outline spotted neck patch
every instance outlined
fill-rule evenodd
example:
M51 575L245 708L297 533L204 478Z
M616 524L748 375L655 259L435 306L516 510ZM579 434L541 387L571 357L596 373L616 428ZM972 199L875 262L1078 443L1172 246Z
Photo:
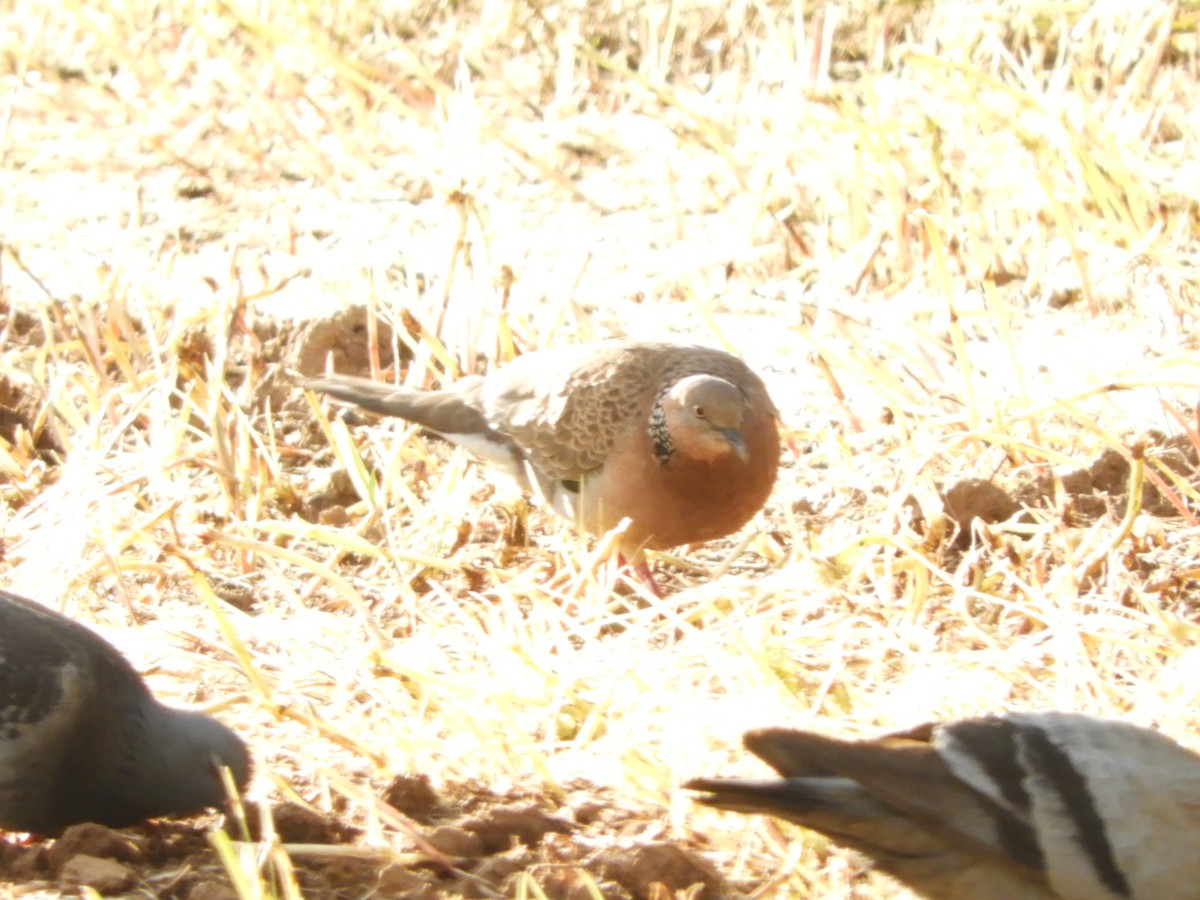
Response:
M665 466L670 462L675 452L669 429L667 425L664 404L669 389L661 392L656 399L651 411L648 428L652 442L654 456L660 465Z

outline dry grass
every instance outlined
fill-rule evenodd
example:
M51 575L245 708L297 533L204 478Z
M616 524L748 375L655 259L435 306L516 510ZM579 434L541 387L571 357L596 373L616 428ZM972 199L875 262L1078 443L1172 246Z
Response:
M600 833L598 843L664 839L702 850L745 897L891 897L896 887L808 833L695 808L676 786L689 775L759 771L737 748L744 728L785 723L846 734L1001 709L1055 706L1149 723L1198 746L1195 480L1156 461L1162 433L1184 433L1200 390L1193 275L1200 175L1195 3L926 2L810 4L503 4L99 3L60 7L10 0L5 11L0 118L0 281L4 406L19 407L0 440L4 584L67 610L112 637L167 699L208 704L254 745L257 796L298 800L362 827L358 850L404 861L415 846L375 793L397 773L427 772L439 788L476 784L566 798L582 778L630 813L622 834ZM666 331L733 348L766 373L792 439L773 502L742 538L661 566L673 591L665 601L617 595L603 554L519 502L465 457L394 423L349 429L291 387L290 370L359 365L391 377L391 360L412 354L402 377L417 385L492 365L520 349ZM971 549L955 549L942 512L941 488L968 476L1025 492L1030 518L989 529ZM1178 498L1178 512L1079 495L1060 477L1111 450L1134 461L1128 480L1156 479ZM311 849L226 845L246 896L292 894ZM539 871L492 890L538 896ZM340 497L319 517L316 496ZM334 491L330 466L350 473Z

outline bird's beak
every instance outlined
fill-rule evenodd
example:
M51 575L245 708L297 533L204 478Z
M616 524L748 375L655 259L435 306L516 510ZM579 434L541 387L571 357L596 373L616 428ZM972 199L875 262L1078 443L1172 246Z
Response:
M749 463L749 452L740 431L735 428L721 429L721 432L726 438L735 453L743 463Z

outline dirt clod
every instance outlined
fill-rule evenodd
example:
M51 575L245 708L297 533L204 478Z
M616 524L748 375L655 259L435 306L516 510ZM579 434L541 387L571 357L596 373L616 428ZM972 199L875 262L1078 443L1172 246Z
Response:
M653 842L628 849L614 848L603 851L599 859L599 869L604 875L626 888L636 900L648 900L661 895L659 885L665 887L668 896L674 896L698 884L704 886L699 893L692 895L701 900L715 900L725 897L722 879L711 865L694 854L673 843Z
M81 853L74 856L63 866L60 877L65 884L81 886L85 886L101 894L113 894L131 887L137 878L133 869L112 859L100 858Z
M947 488L943 497L946 513L959 529L954 542L961 547L969 544L972 538L972 528L976 521L992 524L1007 520L1020 511L1021 506L1002 489L989 481L978 479L964 479Z
M383 792L383 799L393 807L416 821L428 824L440 805L440 801L428 775L397 775Z
M572 824L533 806L521 807L496 807L481 816L463 821L460 827L479 836L485 852L494 852L511 846L516 841L527 846L536 845L546 833L569 834L572 829Z
M293 803L283 803L273 808L272 813L275 829L281 840L287 843L312 844L331 844L340 843L351 839L358 833L358 829L348 825L335 817L324 815L306 807Z

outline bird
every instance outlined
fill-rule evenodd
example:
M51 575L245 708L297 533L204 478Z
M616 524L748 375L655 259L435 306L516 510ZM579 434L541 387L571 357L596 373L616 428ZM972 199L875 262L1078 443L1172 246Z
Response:
M744 746L783 777L769 780L693 779L682 786L702 793L699 802L729 811L768 814L799 824L870 857L876 865L924 897L984 900L1195 900L1200 887L1200 757L1159 732L1122 722L1054 710L992 715L924 726L870 740L846 740L774 727L745 733Z
M617 547L637 578L656 595L660 593L642 553L721 538L739 529L765 505L775 482L780 454L778 413L762 380L739 358L714 348L665 342L611 340L526 353L488 374L463 377L440 391L407 388L341 375L300 380L301 385L376 413L402 418L465 448L497 467L582 531L601 536L629 519Z
M113 646L86 627L27 598L0 589L0 830L52 835L73 824L88 822L121 828L149 818L191 813L225 804L226 794L218 767L227 767L239 791L249 782L251 764L246 745L232 730L208 716L165 706L154 697L139 674Z

